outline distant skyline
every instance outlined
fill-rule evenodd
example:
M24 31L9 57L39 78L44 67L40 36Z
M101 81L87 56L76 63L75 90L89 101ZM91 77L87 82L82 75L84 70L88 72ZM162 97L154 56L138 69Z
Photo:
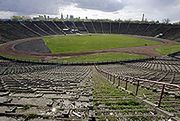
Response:
M180 21L180 0L0 0L0 18L4 19L9 18L14 15L34 16L43 15L48 15L51 17L57 17L61 18L61 13L65 15L72 15L75 17L79 17L83 18L87 17L91 19L109 19L116 20L114 19L130 20L128 19L136 20L140 20L142 19L142 15L145 14L145 18L149 20L158 20L160 21L166 18L168 18L173 22Z

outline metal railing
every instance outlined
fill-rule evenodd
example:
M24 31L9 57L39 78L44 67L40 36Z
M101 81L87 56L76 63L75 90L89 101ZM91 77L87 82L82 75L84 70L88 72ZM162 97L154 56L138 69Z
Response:
M124 88L126 90L128 90L128 83L130 83L136 86L135 93L136 97L138 94L139 88L141 85L141 83L145 83L154 84L158 85L159 89L161 89L158 103L158 107L160 107L162 102L163 96L165 92L166 87L169 88L173 88L175 92L176 91L180 91L180 85L172 84L163 82L159 82L145 79L136 78L129 76L125 76L121 77L118 75L112 74L103 70L100 69L96 66L95 65L96 70L105 77L111 82L113 83L111 84L115 84L115 81L118 80L117 85L118 87L121 86L121 81L123 81L125 83ZM129 81L130 79L131 81L131 82Z

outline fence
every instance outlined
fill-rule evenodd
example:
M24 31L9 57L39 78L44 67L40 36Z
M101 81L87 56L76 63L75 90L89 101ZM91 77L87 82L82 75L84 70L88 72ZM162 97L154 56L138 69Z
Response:
M165 88L167 91L168 89L172 91L172 90L175 91L180 91L180 86L175 84L169 84L169 83L153 81L144 79L136 78L128 76L121 77L117 75L112 74L104 71L100 69L96 66L95 65L96 70L111 82L112 82L112 84L117 86L118 87L122 87L126 90L132 90L130 91L133 92L134 95L138 96L139 88L141 85L142 84L146 83L146 85L157 85L158 89L161 89L159 97L158 106L159 107L160 107L162 102L163 96L165 92ZM131 87L128 89L128 84L131 84Z

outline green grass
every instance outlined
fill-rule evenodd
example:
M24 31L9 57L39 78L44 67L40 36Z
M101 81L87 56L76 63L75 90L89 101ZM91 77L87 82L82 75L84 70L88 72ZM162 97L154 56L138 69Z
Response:
M39 58L28 56L18 56L5 54L0 54L0 56L10 59L19 60L20 60L24 61L22 60L27 61L35 61L35 62L39 61Z
M156 51L157 51L162 55L167 55L180 51L180 44L176 44L178 45L168 46L163 46L159 48L156 49Z
M20 56L13 55L6 53L1 53L0 51L0 56L10 59L24 61L28 61L37 62L42 61L41 58L40 58L33 56L28 56L30 55L25 56L19 55Z
M140 114L149 113L150 109L149 111L150 108L139 100L134 96L127 93L126 92L114 87L114 86L101 75L99 74L94 71L92 80L93 82L93 99L94 109L98 112L96 116L98 117L100 121L104 121L107 119L114 121L118 120L117 115L115 115L112 113L113 114L112 117L108 117L111 115L102 115L103 113L97 111L102 110L107 110L105 109L111 110L118 111L123 115L133 115L130 117L125 117L123 118L127 118L128 121L131 119L134 121L139 121L142 119L144 119L145 120L146 118L142 116L143 117L136 117L136 115ZM150 119L148 119L145 121L150 121ZM102 109L100 106L104 106L103 107ZM96 100L96 99L100 99L101 100ZM111 100L112 98L113 100L113 101ZM108 107L106 108L104 108L104 107ZM115 98L118 97L117 99ZM136 114L133 113L135 112Z
M77 63L82 62L101 62L114 61L118 61L116 60L120 61L129 60L140 59L144 59L145 57L145 56L133 54L123 53L105 53L103 54L96 54L84 56L75 57L60 59L53 60L53 61L58 62L66 62L64 63L71 62Z
M74 52L72 53L79 52L84 52L97 50L101 50L115 48L123 48L141 46L143 46L156 45L160 43L158 42L147 40L140 38L131 37L124 35L115 35L111 34L113 35L84 35L80 36L76 35L68 36L57 36L51 37L53 36L45 37L44 38L45 43L51 51L53 53L67 53Z
M66 63L79 63L83 62L81 63L90 62L103 62L118 61L131 60L138 59L142 59L146 58L145 56L141 55L132 54L122 53L106 53L104 54L96 54L84 56L75 57L60 59L55 59L49 60L49 62ZM10 55L2 53L0 53L0 57L1 56L11 59L28 61L38 62L43 60L42 59L37 57L29 56L22 56L22 55L20 56Z

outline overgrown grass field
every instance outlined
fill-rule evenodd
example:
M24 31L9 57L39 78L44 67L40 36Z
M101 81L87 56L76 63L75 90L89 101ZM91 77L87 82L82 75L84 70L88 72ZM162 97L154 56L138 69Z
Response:
M98 50L110 49L115 48L123 48L132 47L143 46L156 45L161 43L153 41L142 39L143 38L130 37L126 35L115 35L111 34L109 35L79 35L61 36L57 36L51 37L53 36L48 37L44 37L45 44L46 44L53 54L58 53L69 53L84 52Z
M73 62L75 63L79 63L83 62L81 63L90 62L105 62L109 61L107 62L118 61L122 61L129 60L142 59L146 58L146 56L134 54L122 53L105 53L101 54L95 54L83 56L73 57L68 58L56 59L52 61L63 63Z
M168 55L173 53L178 52L180 51L180 42L179 44L170 46L163 46L159 48L156 49L156 51L157 51L162 55Z

